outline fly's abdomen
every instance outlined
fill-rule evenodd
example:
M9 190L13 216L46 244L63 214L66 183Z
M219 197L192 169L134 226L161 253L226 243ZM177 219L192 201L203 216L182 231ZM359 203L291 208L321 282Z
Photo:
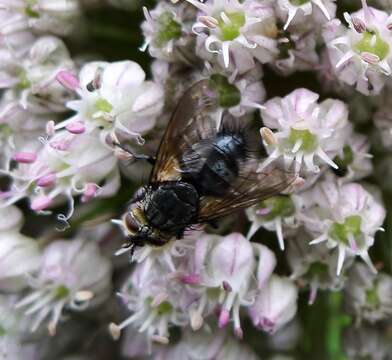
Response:
M184 155L182 166L184 173L183 179L193 184L200 196L204 195L211 196L224 196L233 182L239 176L240 168L240 162L246 157L246 147L245 140L240 133L218 133L215 138L195 144Z

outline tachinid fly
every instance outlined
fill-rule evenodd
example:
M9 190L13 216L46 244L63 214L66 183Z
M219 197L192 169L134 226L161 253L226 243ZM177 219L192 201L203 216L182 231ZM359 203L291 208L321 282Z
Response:
M162 246L174 238L181 239L186 229L195 224L209 223L236 210L248 207L264 199L282 192L294 182L296 176L271 165L259 172L258 168L263 160L260 155L261 141L253 141L249 131L228 114L223 114L221 123L217 124L214 117L218 108L219 96L213 89L209 80L201 80L191 87L182 97L166 129L155 159L151 159L154 164L148 184L137 192L132 200L129 208L122 218L123 226L128 236L128 242L123 246L132 250L137 246L149 245Z

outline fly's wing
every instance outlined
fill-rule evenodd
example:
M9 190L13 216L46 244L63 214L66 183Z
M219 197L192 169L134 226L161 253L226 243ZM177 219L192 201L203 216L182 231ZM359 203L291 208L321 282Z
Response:
M277 195L285 190L289 189L297 178L294 174L286 172L272 164L259 173L257 170L260 165L260 159L246 159L241 166L241 172L225 195L221 197L205 196L201 198L198 219L198 223L204 223L227 215L241 209L249 207L267 198Z
M180 161L185 150L205 137L212 137L216 132L215 122L211 117L212 111L216 108L217 102L217 98L214 91L210 88L208 80L201 80L188 89L183 95L172 116L169 122L158 150L156 162L151 174L150 183L157 183L167 181L173 181L181 179Z
M208 80L201 80L184 93L168 125L159 148L155 165L151 174L150 183L158 183L166 181L175 181L194 172L198 172L202 166L206 165L206 154L213 145L213 140L217 133L216 118L213 111L217 109L217 94L210 88ZM252 144L248 157L239 164L240 172L223 196L202 196L200 200L199 213L196 222L207 222L231 213L236 210L251 206L262 200L280 193L288 188L297 178L292 174L282 170L272 164L260 173L256 172L263 160L257 156L257 148L261 147L261 140ZM236 132L240 128L231 116L225 116L222 122L224 127L233 127Z

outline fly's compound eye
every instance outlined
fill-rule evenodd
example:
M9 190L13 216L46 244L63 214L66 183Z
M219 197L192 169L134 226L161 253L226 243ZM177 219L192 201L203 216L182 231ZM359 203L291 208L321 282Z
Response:
M124 219L126 227L131 234L135 234L137 233L139 229L139 225L138 223L131 212L129 212L125 215L125 219Z

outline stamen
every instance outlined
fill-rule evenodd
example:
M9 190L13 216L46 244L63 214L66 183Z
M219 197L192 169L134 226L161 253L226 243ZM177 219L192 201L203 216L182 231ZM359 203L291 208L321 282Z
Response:
M352 17L351 19L355 30L358 33L364 33L362 32L366 31L366 25L361 19L356 17Z
M17 162L24 164L30 164L35 162L37 158L37 154L33 152L18 152L13 155L12 159Z
M231 292L232 291L232 287L231 286L228 282L224 280L222 283L222 285L223 289L227 292Z
M62 70L58 72L56 76L56 80L65 88L69 90L74 91L80 87L80 84L78 78L73 74L69 71L65 70Z
M85 132L85 126L83 122L77 121L73 121L75 122L70 123L65 127L67 131L73 134L81 134Z
M368 52L362 52L361 55L362 60L369 64L374 65L380 62L380 59L378 55Z
M85 302L90 300L94 297L94 293L92 291L84 290L80 290L82 291L78 291L75 295L75 301L80 302Z
M114 340L118 340L120 338L121 334L121 328L117 325L114 323L110 323L108 328L111 335L113 339Z
M277 144L277 140L272 130L266 127L263 127L260 129L260 133L262 138L266 143L268 145L275 145Z
M151 337L152 341L156 342L160 344L166 345L169 344L169 339L167 337L158 335L154 335Z
M43 195L32 200L31 204L30 206L33 211L41 211L46 209L52 204L52 200L50 197Z
M225 327L229 322L230 318L230 314L228 310L224 309L222 309L219 316L218 327L221 328Z
M219 23L214 17L210 16L199 16L198 20L203 24L209 28L212 29L216 28L219 24Z

